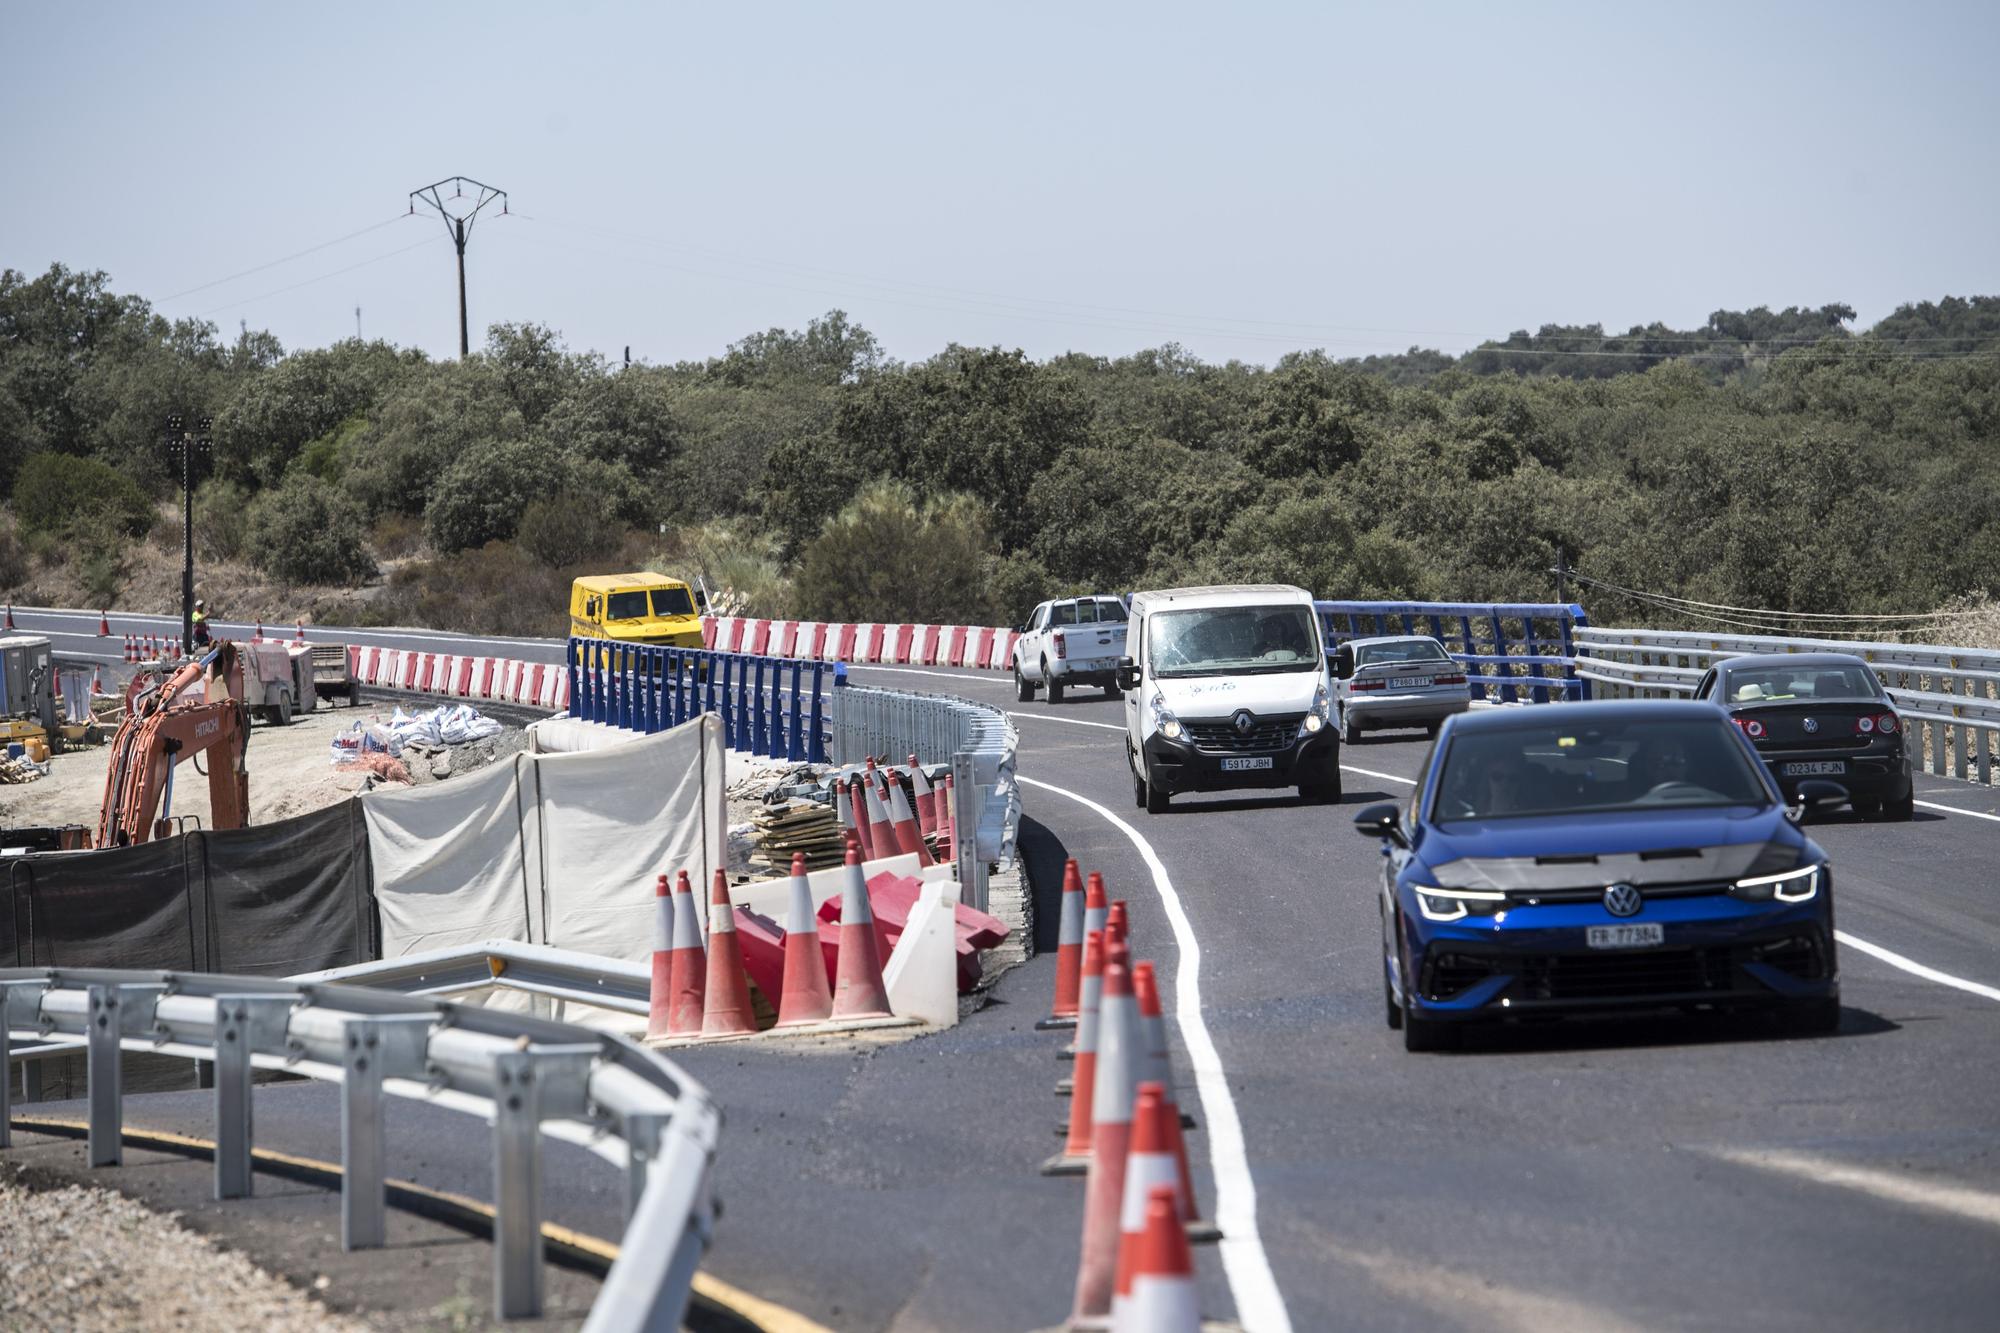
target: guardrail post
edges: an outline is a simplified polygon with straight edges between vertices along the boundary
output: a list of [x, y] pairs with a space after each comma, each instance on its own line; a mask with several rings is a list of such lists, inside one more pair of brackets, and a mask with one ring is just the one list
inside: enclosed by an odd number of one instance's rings
[[91, 1167], [120, 1165], [122, 1161], [122, 1036], [140, 1034], [152, 1027], [154, 1006], [167, 986], [147, 983], [92, 984], [87, 987], [89, 1022], [87, 1042], [88, 1121], [88, 1160]]
[[502, 1319], [537, 1317], [542, 1313], [544, 1298], [542, 1220], [541, 1123], [545, 1117], [578, 1116], [584, 1114], [590, 1066], [598, 1047], [580, 1045], [534, 1046], [494, 1056], [495, 1313]]
[[827, 762], [827, 751], [825, 734], [825, 706], [824, 693], [825, 671], [824, 664], [815, 662], [812, 672], [812, 700], [810, 712], [810, 730], [807, 737], [808, 759], [815, 764]]
[[428, 1037], [435, 1020], [432, 1014], [356, 1018], [346, 1021], [342, 1057], [342, 1243], [345, 1251], [380, 1247], [386, 1240], [386, 1149], [381, 1088], [386, 1077], [421, 1075]]
[[663, 1134], [672, 1117], [662, 1114], [642, 1113], [625, 1117], [624, 1135], [628, 1148], [627, 1188], [624, 1215], [628, 1224], [634, 1215], [645, 1189], [652, 1164], [659, 1154]]
[[[40, 1027], [40, 998], [47, 988], [46, 982], [38, 980], [0, 982], [0, 1150], [11, 1146], [9, 1120], [11, 1113], [12, 1073], [10, 1027]], [[33, 1100], [27, 1077], [30, 1071], [39, 1067], [36, 1061], [23, 1061], [24, 1095]]]
[[794, 762], [805, 760], [806, 750], [801, 733], [802, 713], [800, 694], [802, 683], [802, 664], [794, 659], [790, 669], [790, 696], [788, 704], [786, 758]]
[[738, 656], [734, 658], [735, 693], [733, 703], [734, 726], [732, 748], [752, 750], [754, 699], [751, 692], [752, 664], [756, 659]]
[[984, 863], [978, 851], [978, 830], [980, 815], [980, 798], [973, 755], [961, 751], [952, 758], [953, 807], [951, 814], [956, 851], [961, 902], [983, 913], [989, 907]]
[[577, 640], [573, 637], [567, 640], [565, 647], [565, 668], [568, 679], [568, 695], [572, 715], [578, 714], [582, 695], [579, 668]]
[[770, 732], [765, 684], [765, 660], [760, 657], [751, 660], [752, 677], [750, 749], [752, 753], [762, 755], [768, 753]]
[[216, 1100], [215, 1197], [219, 1200], [248, 1197], [253, 1194], [253, 1056], [258, 1050], [282, 1048], [288, 1014], [300, 997], [290, 994], [253, 993], [215, 995], [215, 1086]]

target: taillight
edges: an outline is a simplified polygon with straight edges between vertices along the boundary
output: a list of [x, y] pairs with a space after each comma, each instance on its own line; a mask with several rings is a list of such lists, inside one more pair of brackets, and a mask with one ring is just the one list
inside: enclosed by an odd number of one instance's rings
[[1897, 717], [1893, 712], [1873, 716], [1865, 715], [1856, 719], [1856, 730], [1858, 734], [1868, 734], [1874, 731], [1884, 735], [1892, 735], [1896, 733], [1899, 725]]
[[1763, 738], [1766, 733], [1763, 723], [1756, 719], [1731, 718], [1735, 725], [1749, 737], [1754, 740]]
[[1063, 631], [1059, 630], [1053, 634], [1053, 640], [1058, 660], [1066, 659], [1066, 638]]
[[1857, 733], [1865, 735], [1872, 733], [1875, 729], [1875, 718], [1864, 714], [1855, 720], [1855, 728]]
[[1462, 674], [1435, 676], [1432, 683], [1436, 685], [1466, 685], [1467, 677]]
[[1371, 680], [1353, 680], [1350, 687], [1354, 691], [1377, 690], [1386, 689], [1387, 680], [1378, 678]]

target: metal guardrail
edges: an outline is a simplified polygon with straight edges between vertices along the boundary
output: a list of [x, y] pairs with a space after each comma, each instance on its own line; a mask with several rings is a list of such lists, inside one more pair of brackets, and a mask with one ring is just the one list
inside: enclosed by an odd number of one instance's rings
[[572, 637], [566, 651], [571, 717], [651, 734], [668, 729], [706, 712], [721, 716], [728, 748], [796, 761], [825, 762], [825, 693], [829, 664], [685, 648], [624, 644], [602, 639]]
[[898, 759], [914, 753], [924, 765], [948, 763], [953, 767], [954, 827], [975, 830], [975, 838], [959, 838], [961, 899], [979, 910], [986, 910], [988, 866], [1014, 858], [1020, 815], [1019, 788], [1015, 778], [1018, 735], [1011, 721], [997, 709], [949, 696], [842, 685], [832, 691], [829, 732], [832, 763], [859, 764], [872, 755]]
[[1913, 740], [1912, 761], [1925, 772], [1991, 785], [2000, 744], [2000, 651], [1922, 645], [1612, 628], [1578, 628], [1575, 637], [1580, 656], [1576, 672], [1611, 697], [1653, 697], [1691, 695], [1708, 668], [1721, 659], [1747, 654], [1833, 652], [1855, 654], [1870, 662], [1896, 704]]
[[216, 1106], [215, 1194], [221, 1200], [252, 1193], [252, 1069], [275, 1069], [342, 1086], [342, 1242], [350, 1250], [382, 1246], [386, 1229], [384, 1093], [416, 1099], [489, 1120], [493, 1124], [495, 1307], [502, 1319], [540, 1315], [544, 1297], [540, 1142], [544, 1132], [573, 1140], [625, 1169], [627, 1223], [619, 1254], [583, 1327], [591, 1333], [671, 1333], [679, 1328], [717, 1213], [710, 1186], [721, 1115], [704, 1089], [668, 1061], [621, 1038], [561, 1023], [385, 990], [321, 982], [158, 971], [0, 968], [0, 1118], [0, 1147], [8, 1146], [13, 1037], [18, 1032], [48, 1050], [51, 1036], [83, 1040], [87, 1048], [89, 1164], [109, 1167], [122, 1162], [121, 1051], [154, 1052], [214, 1063]]
[[1555, 697], [1577, 701], [1591, 697], [1588, 682], [1576, 672], [1575, 634], [1589, 624], [1582, 606], [1572, 604], [1391, 602], [1387, 601], [1316, 601], [1329, 649], [1349, 639], [1390, 635], [1428, 635], [1439, 640], [1457, 661], [1466, 666], [1471, 698], [1503, 703], [1527, 702], [1544, 703]]
[[551, 1000], [556, 1021], [563, 1021], [563, 1005], [575, 1003], [644, 1017], [649, 1013], [652, 977], [649, 965], [543, 945], [497, 939], [360, 963], [291, 977], [294, 982], [336, 982], [439, 998], [499, 987]]

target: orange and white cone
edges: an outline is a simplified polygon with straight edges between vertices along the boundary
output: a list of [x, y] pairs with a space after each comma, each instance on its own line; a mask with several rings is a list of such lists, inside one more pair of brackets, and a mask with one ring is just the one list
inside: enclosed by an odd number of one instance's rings
[[103, 685], [101, 671], [101, 667], [95, 667], [93, 671], [91, 689], [93, 695], [104, 695], [106, 692]]
[[917, 755], [911, 754], [908, 759], [915, 810], [921, 833], [927, 837], [938, 833], [938, 823], [934, 788], [919, 762]]
[[783, 949], [783, 990], [777, 1021], [779, 1027], [824, 1021], [831, 1016], [832, 1000], [821, 948], [805, 856], [795, 852], [791, 868], [789, 910]]
[[1049, 1016], [1035, 1024], [1037, 1031], [1074, 1027], [1079, 1009], [1085, 916], [1083, 884], [1078, 863], [1073, 857], [1065, 860], [1056, 966], [1055, 995]]
[[1105, 929], [1108, 921], [1109, 900], [1103, 876], [1100, 872], [1091, 872], [1087, 878], [1086, 884], [1084, 928], [1086, 932]]
[[872, 767], [860, 779], [861, 791], [860, 802], [856, 805], [857, 824], [865, 811], [869, 829], [868, 851], [871, 859], [883, 859], [898, 854], [899, 848], [887, 807], [878, 788], [878, 775]]
[[949, 860], [954, 864], [958, 861], [959, 850], [953, 775], [949, 770], [943, 777], [942, 798], [937, 808], [942, 838]]
[[261, 642], [264, 637], [264, 630], [260, 618], [256, 622], [254, 631], [253, 642]]
[[674, 901], [667, 876], [662, 874], [657, 877], [647, 1037], [658, 1038], [668, 1035], [672, 992], [671, 963], [675, 920]]
[[1143, 1230], [1133, 1240], [1137, 1251], [1132, 1265], [1130, 1288], [1112, 1325], [1113, 1333], [1197, 1333], [1200, 1327], [1199, 1302], [1191, 1251], [1174, 1215], [1175, 1201], [1171, 1189], [1155, 1186], [1146, 1198]]
[[925, 842], [915, 813], [898, 775], [891, 772], [888, 776], [890, 814], [897, 845], [902, 852], [918, 856], [920, 865], [931, 865], [934, 860]]
[[670, 967], [669, 1034], [676, 1036], [698, 1035], [702, 1029], [706, 963], [697, 915], [700, 907], [692, 892], [685, 870], [678, 872], [672, 897], [673, 915]]
[[1105, 927], [1107, 938], [1122, 941], [1129, 941], [1129, 910], [1126, 900], [1116, 900], [1110, 903]]
[[100, 610], [100, 624], [98, 632], [98, 637], [110, 637], [110, 629], [108, 623], [108, 611]]
[[305, 642], [305, 631], [302, 620], [296, 622], [296, 635], [295, 642]]
[[10, 602], [6, 607], [4, 626], [5, 629], [11, 631], [17, 628], [11, 604]]
[[1139, 1008], [1143, 1045], [1148, 1055], [1142, 1066], [1145, 1079], [1160, 1083], [1168, 1114], [1167, 1132], [1176, 1167], [1177, 1182], [1184, 1207], [1182, 1217], [1192, 1242], [1205, 1243], [1220, 1240], [1220, 1230], [1202, 1221], [1192, 1179], [1184, 1130], [1187, 1124], [1174, 1093], [1166, 1029], [1154, 964], [1147, 960], [1134, 966], [1134, 989]]
[[129, 665], [136, 664], [139, 660], [138, 656], [136, 638], [128, 633], [125, 637], [125, 647], [124, 662]]
[[1103, 983], [1103, 937], [1101, 931], [1090, 931], [1086, 936], [1081, 968], [1082, 980], [1075, 1043], [1073, 1093], [1063, 1149], [1044, 1163], [1040, 1172], [1047, 1175], [1083, 1174], [1093, 1150], [1093, 1100], [1098, 1049], [1099, 1012]]
[[867, 887], [857, 849], [851, 846], [846, 855], [836, 985], [830, 1014], [833, 1019], [887, 1017], [891, 1012], [882, 978], [879, 945]]
[[1092, 1106], [1092, 1141], [1085, 1196], [1081, 1255], [1071, 1324], [1102, 1321], [1110, 1315], [1115, 1286], [1127, 1154], [1131, 1138], [1139, 1036], [1138, 1018], [1128, 968], [1115, 958], [1105, 966]]
[[856, 809], [848, 782], [843, 778], [837, 778], [834, 783], [835, 808], [844, 843], [849, 836], [861, 839], [865, 849], [865, 837], [856, 818]]
[[1117, 1327], [1131, 1296], [1134, 1271], [1139, 1261], [1148, 1205], [1153, 1189], [1165, 1187], [1173, 1198], [1177, 1221], [1182, 1215], [1176, 1166], [1166, 1139], [1166, 1127], [1171, 1113], [1161, 1084], [1151, 1080], [1139, 1083], [1126, 1164], [1120, 1223], [1120, 1240], [1112, 1309], [1112, 1327]]
[[702, 1028], [703, 1036], [741, 1035], [756, 1032], [755, 1018], [748, 990], [748, 979], [737, 935], [725, 870], [718, 868], [713, 872]]

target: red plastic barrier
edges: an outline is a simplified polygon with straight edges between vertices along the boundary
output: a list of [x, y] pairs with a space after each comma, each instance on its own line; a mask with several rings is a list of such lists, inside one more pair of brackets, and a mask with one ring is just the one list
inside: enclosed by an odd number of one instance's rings
[[887, 655], [892, 662], [899, 664], [909, 664], [910, 656], [916, 629], [914, 625], [903, 624], [896, 626], [896, 635], [893, 653]]
[[526, 697], [521, 702], [539, 702], [541, 696], [544, 671], [543, 664], [538, 663], [533, 665], [525, 692]]
[[719, 626], [717, 617], [705, 616], [701, 619], [704, 649], [714, 649], [717, 641]]
[[853, 661], [859, 627], [853, 624], [844, 624], [837, 627], [838, 631], [834, 660], [841, 662]]
[[[868, 880], [870, 903], [885, 961], [905, 926], [910, 912], [924, 887], [922, 880], [882, 872]], [[977, 985], [982, 972], [978, 950], [992, 947], [1005, 939], [1009, 928], [998, 919], [961, 904], [957, 908], [955, 927], [959, 991], [966, 994]], [[821, 905], [817, 914], [822, 922], [837, 925], [841, 915], [840, 897], [834, 896]], [[831, 933], [821, 931], [823, 941]]]
[[815, 660], [820, 660], [829, 635], [829, 631], [837, 627], [818, 622], [814, 627], [809, 645], [802, 645], [800, 656]]
[[943, 664], [958, 666], [963, 666], [963, 657], [970, 630], [964, 626], [955, 626], [950, 629], [942, 657]]
[[[785, 933], [774, 920], [745, 908], [735, 907], [733, 911], [746, 971], [755, 985], [763, 992], [774, 1009], [778, 1006], [783, 994], [783, 945]], [[837, 940], [820, 931], [819, 936], [823, 961], [827, 969], [829, 986], [836, 981], [838, 948]]]
[[766, 655], [770, 643], [772, 628], [772, 622], [768, 620], [757, 620], [750, 623], [750, 641], [741, 651], [758, 656]]
[[788, 658], [793, 656], [795, 643], [800, 623], [793, 621], [779, 622], [777, 633], [777, 642], [772, 647], [769, 655]]
[[490, 700], [493, 696], [494, 677], [497, 659], [489, 657], [484, 660], [483, 668], [481, 674], [480, 697]]
[[990, 659], [994, 638], [997, 632], [994, 628], [982, 627], [972, 636], [976, 640], [971, 659], [963, 664], [984, 667]]

